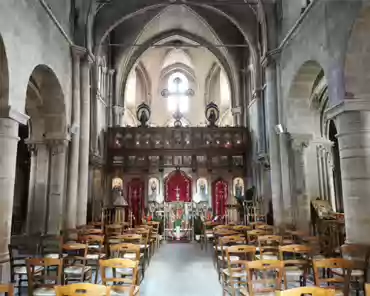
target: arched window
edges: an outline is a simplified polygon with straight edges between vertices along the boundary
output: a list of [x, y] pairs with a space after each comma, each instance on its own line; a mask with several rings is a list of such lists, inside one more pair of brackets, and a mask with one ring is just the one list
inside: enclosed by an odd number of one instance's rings
[[169, 76], [167, 85], [168, 89], [167, 105], [170, 112], [180, 111], [182, 113], [187, 112], [189, 108], [189, 99], [188, 95], [189, 89], [189, 82], [186, 76], [179, 72], [175, 72]]

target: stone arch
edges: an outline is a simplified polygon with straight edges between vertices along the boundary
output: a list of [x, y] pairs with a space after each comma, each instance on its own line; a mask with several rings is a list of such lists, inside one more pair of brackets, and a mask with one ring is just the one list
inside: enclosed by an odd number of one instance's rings
[[5, 46], [1, 34], [0, 36], [0, 109], [7, 107], [9, 95], [9, 79], [8, 64]]
[[220, 66], [216, 63], [214, 63], [211, 67], [206, 78], [205, 87], [205, 97], [204, 95], [205, 101], [205, 105], [215, 100], [213, 97], [212, 87], [213, 89], [215, 79], [220, 76], [219, 75], [221, 70]]
[[52, 69], [45, 65], [40, 64], [35, 67], [30, 76], [28, 83], [26, 95], [26, 112], [30, 117], [32, 128], [32, 137], [37, 140], [50, 139], [58, 139], [65, 138], [67, 134], [66, 109], [63, 91], [58, 78]]
[[[117, 85], [118, 89], [116, 91], [118, 100], [123, 97], [128, 76], [128, 75], [135, 64], [149, 47], [154, 44], [164, 39], [174, 35], [183, 37], [194, 41], [205, 46], [218, 60], [222, 66], [225, 71], [230, 82], [231, 95], [231, 99], [232, 103], [236, 105], [237, 103], [236, 101], [239, 93], [237, 80], [236, 76], [235, 71], [232, 64], [222, 53], [219, 49], [214, 47], [211, 43], [202, 38], [191, 33], [183, 31], [184, 30], [174, 29], [175, 30], [170, 30], [157, 35], [143, 43], [140, 47], [138, 47], [134, 53], [125, 67], [126, 71], [122, 72], [120, 77], [117, 77]], [[118, 105], [123, 105], [121, 101]]]
[[287, 113], [286, 120], [287, 128], [290, 133], [316, 134], [317, 136], [321, 136], [320, 117], [320, 113], [313, 96], [313, 90], [315, 86], [315, 82], [319, 76], [320, 73], [323, 73], [323, 68], [315, 61], [311, 60], [305, 62], [299, 69], [292, 82], [288, 95], [286, 103]]
[[176, 63], [180, 63], [185, 65], [190, 68], [194, 68], [193, 66], [193, 62], [191, 57], [185, 50], [181, 49], [174, 48], [174, 49], [169, 50], [164, 58], [162, 63], [162, 67], [163, 69]]
[[152, 93], [151, 95], [152, 87], [152, 83], [149, 75], [146, 68], [145, 68], [144, 64], [140, 61], [136, 67], [135, 69], [137, 78], [140, 82], [142, 87], [142, 92], [144, 96], [145, 97], [141, 100], [150, 105]]
[[368, 5], [360, 11], [360, 13], [353, 25], [347, 48], [347, 52], [345, 58], [344, 75], [346, 96], [351, 98], [352, 97], [359, 99], [363, 99], [370, 100], [370, 85], [369, 81], [370, 65], [370, 42], [368, 34], [370, 27], [370, 6]]

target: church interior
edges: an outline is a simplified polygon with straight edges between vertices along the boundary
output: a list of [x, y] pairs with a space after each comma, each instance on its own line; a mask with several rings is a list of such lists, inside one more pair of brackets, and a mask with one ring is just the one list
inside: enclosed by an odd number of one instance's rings
[[280, 295], [299, 296], [370, 295], [369, 263], [370, 253], [370, 51], [370, 1], [364, 0], [0, 0], [0, 236], [0, 294], [39, 296], [101, 295], [154, 296]]

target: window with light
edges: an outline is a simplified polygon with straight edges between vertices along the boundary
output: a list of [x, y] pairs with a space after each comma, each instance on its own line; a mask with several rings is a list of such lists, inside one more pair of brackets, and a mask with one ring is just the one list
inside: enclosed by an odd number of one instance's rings
[[167, 88], [168, 86], [169, 95], [167, 99], [167, 104], [169, 112], [174, 112], [179, 111], [182, 113], [187, 112], [189, 108], [189, 96], [188, 98], [189, 83], [187, 77], [183, 74], [179, 72], [174, 72], [176, 73], [171, 74], [168, 79], [168, 83]]

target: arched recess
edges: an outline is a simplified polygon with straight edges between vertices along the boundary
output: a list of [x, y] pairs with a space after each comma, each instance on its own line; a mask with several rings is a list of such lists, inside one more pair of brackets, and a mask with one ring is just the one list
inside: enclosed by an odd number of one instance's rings
[[[221, 53], [219, 49], [214, 46], [204, 39], [191, 33], [183, 31], [184, 30], [174, 29], [175, 30], [170, 30], [157, 35], [147, 41], [137, 48], [135, 52], [132, 56], [129, 61], [125, 66], [125, 69], [120, 74], [117, 78], [117, 85], [118, 89], [116, 90], [117, 98], [122, 100], [128, 76], [131, 70], [140, 58], [144, 53], [151, 45], [156, 43], [171, 36], [181, 36], [190, 40], [192, 40], [206, 47], [218, 60], [224, 69], [230, 83], [231, 95], [231, 99], [233, 104], [237, 104], [236, 99], [239, 93], [237, 79], [234, 72], [232, 65], [228, 59]], [[119, 101], [118, 104], [123, 106], [124, 102]]]
[[368, 4], [367, 7], [363, 8], [354, 23], [347, 47], [347, 51], [345, 59], [344, 80], [345, 78], [345, 90], [348, 97], [353, 97], [357, 99], [363, 99], [370, 100], [370, 85], [369, 81], [370, 65], [370, 41], [368, 33], [370, 29], [370, 7]]
[[217, 102], [218, 101], [214, 93], [215, 89], [217, 89], [217, 81], [219, 78], [220, 73], [221, 69], [219, 65], [216, 63], [214, 63], [208, 73], [205, 83], [205, 97], [204, 95], [205, 101], [205, 105], [206, 105], [211, 102]]
[[9, 91], [9, 80], [8, 65], [6, 52], [4, 43], [3, 42], [2, 36], [0, 34], [0, 110], [3, 108], [7, 107], [8, 103]]
[[326, 112], [329, 106], [328, 85], [323, 68], [315, 61], [310, 60], [305, 62], [299, 69], [293, 80], [285, 102], [286, 114], [286, 126], [291, 138], [292, 149], [289, 160], [292, 173], [290, 177], [293, 185], [292, 199], [292, 207], [296, 210], [293, 214], [293, 219], [298, 219], [294, 222], [301, 223], [300, 227], [307, 227], [307, 223], [310, 216], [310, 201], [317, 198], [327, 200], [335, 210], [339, 204], [342, 195], [341, 190], [341, 186], [335, 187], [335, 180], [340, 180], [340, 169], [334, 167], [335, 159], [339, 159], [339, 150], [334, 148], [335, 143], [333, 133], [333, 124], [326, 117]]
[[[67, 139], [66, 109], [65, 105], [64, 96], [60, 83], [53, 70], [45, 65], [37, 65], [31, 73], [27, 86], [25, 112], [30, 118], [27, 126], [19, 126], [19, 133], [20, 140], [18, 144], [17, 163], [13, 209], [13, 225], [12, 229], [16, 232], [21, 231], [39, 232], [45, 231], [50, 227], [59, 227], [59, 220], [55, 220], [56, 225], [50, 226], [49, 215], [49, 210], [52, 208], [56, 209], [56, 205], [61, 205], [63, 201], [49, 199], [50, 190], [56, 190], [55, 188], [51, 189], [50, 185], [51, 171], [58, 168], [51, 168], [51, 162], [52, 152], [51, 147], [55, 147]], [[60, 188], [64, 188], [64, 181], [60, 180]]]

